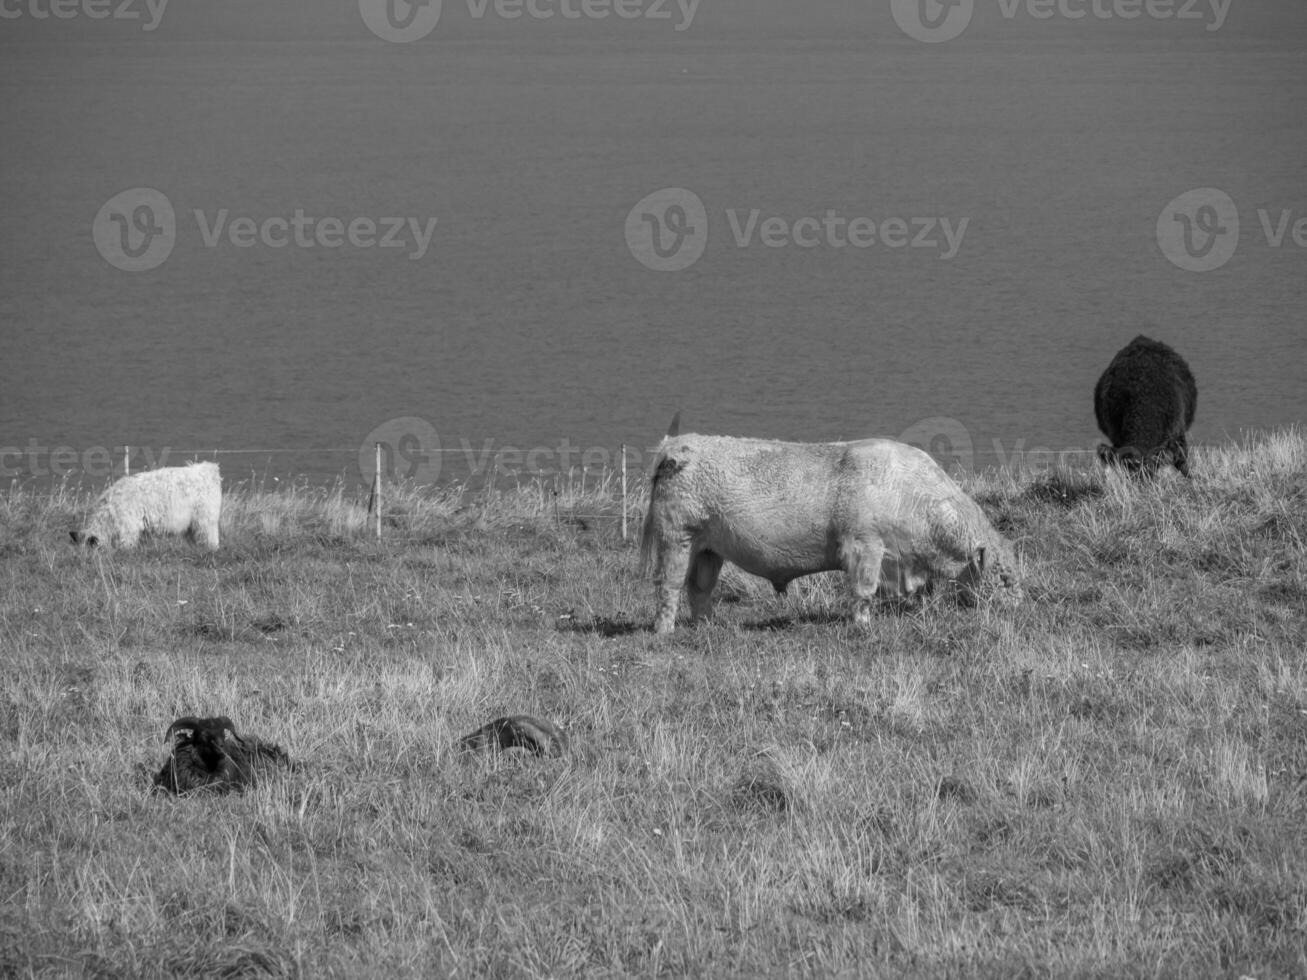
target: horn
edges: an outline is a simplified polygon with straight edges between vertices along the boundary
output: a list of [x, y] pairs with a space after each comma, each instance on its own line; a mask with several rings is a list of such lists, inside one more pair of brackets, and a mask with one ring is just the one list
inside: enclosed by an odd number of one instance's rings
[[169, 740], [173, 735], [175, 731], [182, 730], [189, 730], [193, 731], [202, 726], [204, 720], [191, 716], [188, 716], [178, 719], [171, 724], [167, 730], [165, 737], [165, 741]]
[[220, 716], [210, 720], [215, 726], [220, 726], [223, 733], [229, 732], [238, 742], [242, 741], [231, 719], [226, 716]]
[[673, 417], [666, 433], [667, 437], [673, 437], [679, 434], [681, 411], [677, 410]]

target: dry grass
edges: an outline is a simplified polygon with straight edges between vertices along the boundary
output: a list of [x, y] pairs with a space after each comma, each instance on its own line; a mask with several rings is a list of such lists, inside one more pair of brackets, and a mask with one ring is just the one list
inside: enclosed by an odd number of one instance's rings
[[[228, 489], [220, 552], [203, 556], [182, 542], [157, 541], [132, 554], [77, 553], [66, 534], [86, 496], [14, 490], [0, 500], [0, 975], [176, 976], [695, 975], [1278, 977], [1307, 975], [1307, 439], [1286, 431], [1246, 445], [1198, 453], [1193, 483], [1169, 475], [1156, 487], [1093, 473], [988, 474], [970, 487], [1024, 556], [1029, 602], [1015, 610], [957, 608], [943, 600], [878, 616], [869, 634], [847, 626], [837, 577], [803, 579], [784, 601], [742, 574], [728, 577], [717, 622], [658, 641], [648, 632], [653, 594], [616, 532], [617, 506], [608, 492], [524, 487], [503, 496], [403, 489], [389, 501], [380, 544], [356, 501], [337, 491]], [[242, 796], [182, 800], [150, 795], [141, 767], [158, 769], [168, 722], [183, 714], [223, 714], [308, 765]], [[455, 740], [495, 716], [518, 712], [566, 726], [574, 749], [564, 759], [458, 753]]]

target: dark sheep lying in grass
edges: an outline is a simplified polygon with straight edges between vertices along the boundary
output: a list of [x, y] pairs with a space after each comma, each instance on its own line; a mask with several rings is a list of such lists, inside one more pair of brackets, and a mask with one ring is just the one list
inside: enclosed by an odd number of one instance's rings
[[1130, 471], [1154, 474], [1159, 467], [1171, 462], [1185, 477], [1190, 475], [1186, 434], [1194, 419], [1197, 395], [1195, 379], [1183, 358], [1168, 345], [1140, 335], [1117, 353], [1098, 381], [1094, 393], [1095, 415], [1099, 427], [1112, 443], [1099, 446], [1098, 455], [1105, 464], [1120, 464]]
[[291, 766], [288, 755], [278, 746], [247, 736], [238, 736], [230, 719], [221, 716], [210, 718], [184, 717], [172, 723], [167, 732], [166, 739], [176, 738], [169, 758], [154, 778], [154, 785], [176, 794], [205, 790], [223, 793], [233, 790], [243, 791], [246, 786], [254, 784], [261, 775], [280, 765]]
[[511, 748], [523, 748], [537, 755], [548, 756], [561, 756], [569, 747], [569, 741], [565, 733], [548, 721], [522, 715], [495, 719], [459, 740], [458, 747], [464, 750], [503, 750]]

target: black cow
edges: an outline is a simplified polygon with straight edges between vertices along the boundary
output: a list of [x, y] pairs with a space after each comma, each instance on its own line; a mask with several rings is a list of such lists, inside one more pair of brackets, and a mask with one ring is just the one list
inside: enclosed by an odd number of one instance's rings
[[1093, 396], [1097, 425], [1112, 443], [1099, 445], [1098, 456], [1104, 463], [1121, 465], [1133, 472], [1155, 473], [1159, 466], [1171, 463], [1185, 476], [1190, 475], [1186, 434], [1194, 419], [1197, 394], [1195, 379], [1183, 358], [1168, 345], [1140, 335], [1117, 353], [1097, 382]]

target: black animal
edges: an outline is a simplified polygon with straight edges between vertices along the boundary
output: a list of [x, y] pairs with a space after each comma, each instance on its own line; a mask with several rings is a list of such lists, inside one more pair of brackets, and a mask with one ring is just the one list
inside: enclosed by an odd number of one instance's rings
[[495, 719], [458, 741], [459, 749], [476, 751], [485, 750], [495, 751], [518, 747], [542, 756], [561, 756], [569, 747], [569, 741], [565, 733], [548, 721], [522, 715]]
[[238, 734], [228, 717], [197, 718], [188, 716], [177, 720], [168, 728], [165, 739], [176, 737], [170, 756], [154, 779], [154, 785], [172, 793], [181, 794], [204, 790], [223, 793], [233, 790], [242, 791], [248, 785], [253, 785], [261, 774], [279, 765], [291, 766], [288, 755], [278, 746]]
[[1194, 419], [1197, 395], [1195, 379], [1183, 358], [1168, 345], [1140, 335], [1117, 353], [1097, 382], [1094, 395], [1095, 416], [1099, 427], [1112, 443], [1099, 445], [1098, 456], [1105, 464], [1118, 464], [1133, 472], [1155, 473], [1159, 466], [1171, 463], [1185, 476], [1190, 476], [1186, 433]]

